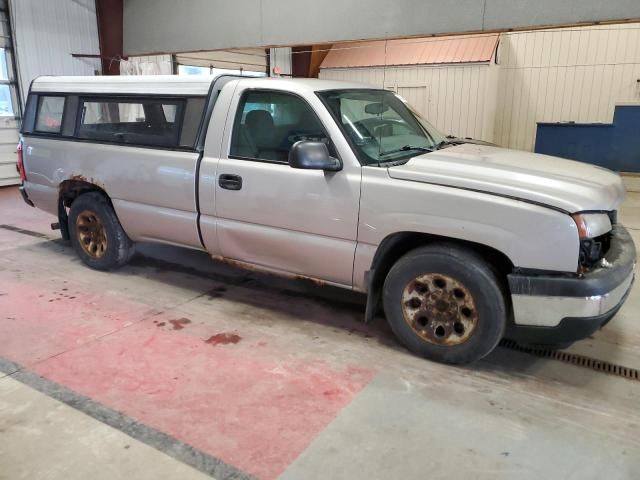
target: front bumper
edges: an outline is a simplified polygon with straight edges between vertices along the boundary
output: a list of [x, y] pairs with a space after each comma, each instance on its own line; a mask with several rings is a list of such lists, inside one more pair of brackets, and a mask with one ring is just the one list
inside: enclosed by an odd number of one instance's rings
[[527, 275], [513, 274], [509, 275], [509, 284], [512, 295], [514, 321], [507, 330], [506, 337], [517, 341], [535, 344], [563, 344], [587, 337], [607, 323], [620, 309], [627, 297], [633, 284], [636, 259], [635, 245], [627, 230], [620, 225], [616, 225], [612, 232], [611, 246], [605, 257], [607, 266], [598, 268], [580, 277], [557, 275]]

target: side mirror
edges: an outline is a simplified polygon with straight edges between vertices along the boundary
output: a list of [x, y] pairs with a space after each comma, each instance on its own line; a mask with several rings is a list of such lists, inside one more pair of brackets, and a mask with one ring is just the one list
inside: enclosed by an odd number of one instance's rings
[[292, 168], [303, 169], [323, 170], [328, 171], [338, 171], [343, 168], [339, 160], [330, 156], [326, 143], [304, 140], [294, 143], [289, 152], [288, 159], [289, 164]]

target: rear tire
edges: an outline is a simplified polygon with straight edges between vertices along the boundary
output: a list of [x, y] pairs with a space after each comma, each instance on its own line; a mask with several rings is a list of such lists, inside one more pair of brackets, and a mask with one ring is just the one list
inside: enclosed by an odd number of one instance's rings
[[107, 197], [99, 192], [89, 192], [78, 197], [71, 205], [68, 222], [71, 242], [74, 249], [82, 261], [91, 268], [99, 270], [107, 270], [120, 267], [129, 261], [134, 252], [134, 245], [124, 231]]
[[389, 272], [384, 283], [383, 294], [384, 309], [389, 323], [396, 336], [410, 351], [427, 359], [450, 364], [466, 364], [483, 358], [495, 348], [504, 334], [508, 312], [504, 285], [497, 271], [477, 253], [452, 244], [433, 244], [413, 250], [398, 260]]

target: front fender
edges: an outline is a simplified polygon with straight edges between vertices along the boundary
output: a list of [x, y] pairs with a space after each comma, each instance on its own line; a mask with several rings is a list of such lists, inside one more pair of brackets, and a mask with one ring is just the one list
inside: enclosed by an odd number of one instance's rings
[[456, 188], [389, 178], [386, 168], [364, 167], [354, 278], [356, 288], [365, 289], [364, 272], [368, 270], [378, 245], [387, 237], [397, 232], [415, 232], [471, 242], [492, 248], [504, 254], [515, 267], [575, 273], [578, 265], [579, 239], [576, 224], [569, 215], [558, 210], [520, 200]]

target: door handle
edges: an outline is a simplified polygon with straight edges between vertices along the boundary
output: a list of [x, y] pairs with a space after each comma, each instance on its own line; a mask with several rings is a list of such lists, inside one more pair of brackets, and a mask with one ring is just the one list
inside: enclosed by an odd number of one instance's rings
[[240, 190], [242, 187], [242, 177], [237, 175], [229, 174], [221, 174], [219, 176], [218, 183], [220, 187], [225, 189], [232, 190]]

